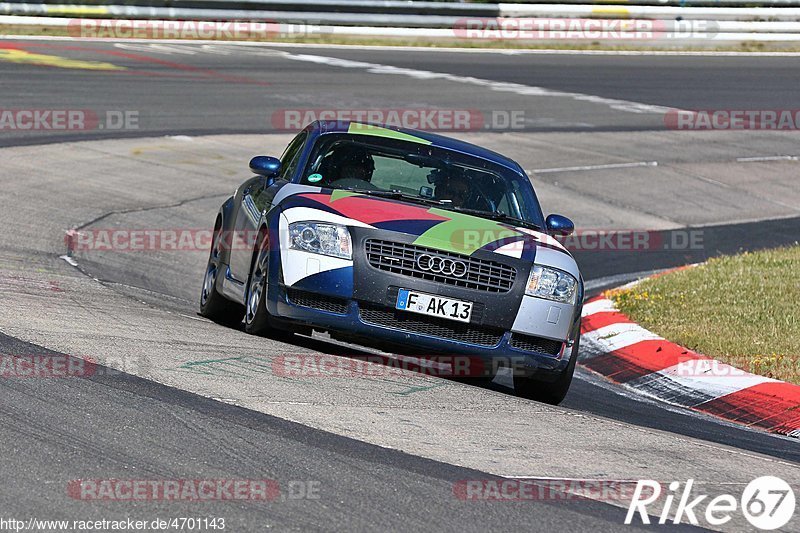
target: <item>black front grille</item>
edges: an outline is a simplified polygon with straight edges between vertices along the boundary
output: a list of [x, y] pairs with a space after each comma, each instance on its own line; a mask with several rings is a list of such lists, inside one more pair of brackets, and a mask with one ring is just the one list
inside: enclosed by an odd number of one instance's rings
[[[374, 239], [368, 239], [365, 244], [367, 259], [370, 265], [381, 270], [403, 275], [471, 289], [493, 292], [508, 292], [513, 285], [516, 275], [516, 269], [501, 263], [414, 245]], [[454, 273], [438, 273], [420, 267], [420, 256], [424, 255], [457, 261], [458, 265]], [[429, 258], [423, 258], [422, 267], [429, 265]]]
[[290, 303], [299, 306], [306, 307], [339, 314], [347, 314], [348, 301], [346, 300], [295, 289], [287, 288], [287, 293]]
[[491, 347], [498, 345], [503, 338], [503, 331], [491, 328], [463, 323], [459, 323], [444, 319], [433, 317], [427, 317], [365, 303], [360, 305], [360, 317], [362, 321], [369, 324], [387, 327], [412, 333], [436, 337], [461, 342]]
[[553, 355], [559, 355], [563, 343], [560, 341], [547, 339], [539, 337], [515, 333], [512, 334], [510, 344], [514, 348], [531, 352], [535, 352]]

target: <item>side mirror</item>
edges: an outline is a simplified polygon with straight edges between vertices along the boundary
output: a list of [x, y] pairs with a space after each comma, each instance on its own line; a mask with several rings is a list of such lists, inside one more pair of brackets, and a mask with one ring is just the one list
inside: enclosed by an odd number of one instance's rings
[[279, 175], [281, 168], [281, 163], [279, 159], [271, 156], [257, 156], [252, 158], [249, 164], [249, 168], [254, 174], [262, 176], [269, 179], [277, 177]]
[[546, 226], [547, 232], [551, 235], [570, 236], [574, 231], [574, 223], [569, 218], [556, 214], [551, 214], [546, 219]]

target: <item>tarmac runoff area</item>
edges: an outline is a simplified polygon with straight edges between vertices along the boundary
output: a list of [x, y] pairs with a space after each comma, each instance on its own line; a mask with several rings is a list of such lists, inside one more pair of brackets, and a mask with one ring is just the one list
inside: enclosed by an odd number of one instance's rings
[[[100, 364], [200, 395], [373, 444], [501, 476], [628, 480], [647, 479], [684, 482], [693, 478], [698, 491], [709, 494], [737, 493], [756, 476], [775, 475], [796, 486], [800, 481], [799, 465], [670, 433], [638, 427], [568, 409], [546, 406], [495, 391], [421, 375], [391, 373], [378, 369], [350, 378], [291, 377], [274, 372], [276, 358], [294, 354], [318, 354], [324, 343], [300, 340], [294, 345], [255, 337], [197, 318], [195, 306], [207, 251], [81, 252], [72, 258], [88, 276], [63, 260], [65, 231], [95, 220], [85, 228], [208, 228], [220, 204], [248, 174], [246, 163], [253, 154], [279, 154], [290, 135], [155, 138], [0, 148], [0, 197], [7, 208], [0, 213], [5, 230], [0, 241], [0, 282], [5, 302], [0, 308], [0, 332], [66, 354], [90, 358]], [[594, 134], [466, 134], [459, 137], [505, 152], [528, 169], [540, 169], [535, 187], [546, 212], [559, 212], [574, 218], [579, 228], [616, 229], [663, 229], [800, 215], [799, 164], [792, 159], [741, 160], [793, 152], [793, 136], [768, 132], [726, 133], [688, 132]], [[740, 514], [718, 529], [735, 532], [747, 524]]]

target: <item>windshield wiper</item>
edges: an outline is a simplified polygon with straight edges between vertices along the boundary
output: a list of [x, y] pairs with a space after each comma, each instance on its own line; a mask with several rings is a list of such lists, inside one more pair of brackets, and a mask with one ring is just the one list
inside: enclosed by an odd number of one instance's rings
[[361, 194], [376, 196], [384, 198], [399, 199], [430, 205], [441, 206], [448, 206], [449, 202], [444, 202], [430, 198], [423, 197], [397, 191], [391, 191], [370, 189], [352, 188], [341, 189]]
[[427, 198], [397, 191], [355, 188], [346, 188], [342, 189], [361, 194], [376, 196], [384, 198], [399, 199], [440, 207], [446, 210], [454, 211], [485, 218], [501, 221], [539, 231], [543, 231], [541, 227], [537, 224], [514, 217], [501, 212], [493, 212], [455, 206], [448, 200], [438, 200], [431, 198]]
[[542, 231], [542, 228], [538, 225], [534, 223], [520, 219], [499, 211], [494, 212], [468, 208], [453, 206], [448, 206], [446, 209], [463, 213], [505, 222], [515, 225], [524, 227], [535, 230]]

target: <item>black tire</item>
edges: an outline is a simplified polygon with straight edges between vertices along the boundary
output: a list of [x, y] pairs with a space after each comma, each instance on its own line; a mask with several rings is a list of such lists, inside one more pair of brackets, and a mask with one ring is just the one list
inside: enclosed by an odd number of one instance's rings
[[525, 398], [553, 405], [557, 405], [561, 403], [565, 397], [570, 387], [573, 377], [579, 350], [580, 336], [579, 333], [572, 348], [569, 364], [554, 381], [544, 381], [536, 378], [536, 376], [514, 376], [514, 387], [516, 395]]
[[265, 304], [267, 296], [268, 274], [268, 266], [270, 251], [268, 233], [263, 229], [259, 234], [253, 255], [246, 291], [244, 320], [246, 332], [254, 335], [265, 336], [271, 333], [270, 317]]
[[220, 324], [228, 326], [236, 326], [240, 324], [244, 315], [244, 307], [224, 297], [218, 290], [218, 281], [221, 268], [221, 251], [224, 244], [222, 237], [222, 230], [220, 222], [215, 228], [200, 297], [200, 315]]

